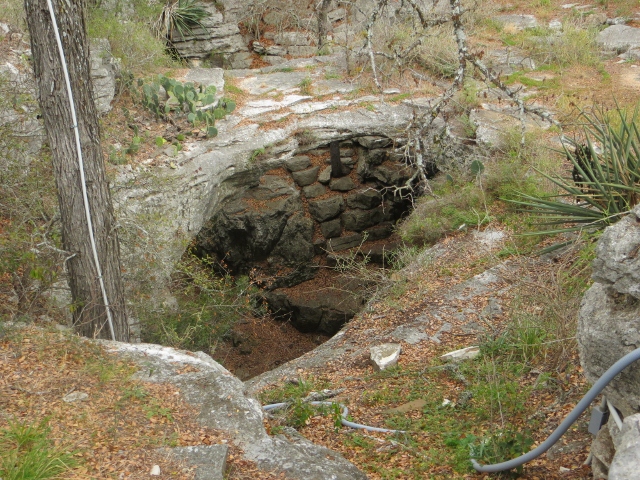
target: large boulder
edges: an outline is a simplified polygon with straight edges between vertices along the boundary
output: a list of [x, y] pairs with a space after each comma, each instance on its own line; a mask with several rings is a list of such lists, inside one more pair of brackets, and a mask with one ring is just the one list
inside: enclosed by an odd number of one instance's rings
[[[585, 294], [581, 305], [577, 336], [583, 370], [590, 382], [594, 382], [612, 365], [621, 357], [640, 346], [640, 277], [638, 270], [640, 260], [638, 253], [640, 249], [640, 205], [634, 209], [632, 214], [605, 230], [597, 246], [597, 257], [593, 264], [593, 276], [595, 283]], [[623, 371], [605, 390], [605, 394], [625, 416], [640, 412], [640, 366], [634, 364]]]
[[[597, 245], [597, 257], [593, 264], [593, 277], [595, 282], [584, 295], [580, 309], [577, 336], [581, 363], [586, 377], [592, 383], [598, 380], [609, 367], [622, 357], [640, 346], [640, 277], [638, 273], [640, 245], [640, 206], [636, 206], [632, 213], [604, 231]], [[609, 434], [600, 432], [592, 448], [595, 459], [593, 465], [594, 478], [629, 478], [620, 473], [629, 470], [629, 460], [640, 457], [640, 441], [629, 441], [621, 451], [616, 429], [610, 420]], [[631, 418], [640, 412], [640, 365], [634, 363], [617, 375], [603, 391], [608, 400], [626, 417]], [[616, 448], [616, 453], [612, 461], [609, 451]], [[637, 463], [632, 466], [637, 472]]]
[[313, 247], [311, 243], [312, 225], [308, 219], [293, 215], [302, 209], [299, 191], [285, 179], [272, 175], [261, 176], [261, 183], [244, 191], [228, 202], [215, 214], [199, 234], [197, 242], [201, 253], [212, 254], [227, 264], [236, 272], [247, 273], [257, 262], [265, 260], [273, 254], [281, 258], [287, 263], [301, 263], [310, 261], [313, 255]]

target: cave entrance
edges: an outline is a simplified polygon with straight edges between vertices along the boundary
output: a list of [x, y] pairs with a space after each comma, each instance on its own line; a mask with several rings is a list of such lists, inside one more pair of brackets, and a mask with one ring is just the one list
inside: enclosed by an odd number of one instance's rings
[[405, 183], [413, 175], [413, 168], [405, 164], [402, 151], [387, 138], [366, 136], [334, 142], [285, 159], [260, 158], [251, 172], [242, 172], [228, 180], [229, 194], [196, 237], [194, 250], [198, 256], [212, 258], [234, 275], [245, 275], [260, 288], [260, 300], [269, 312], [265, 318], [246, 318], [236, 323], [212, 355], [243, 380], [267, 371], [312, 349], [340, 330], [364, 305], [376, 276], [366, 271], [386, 266], [401, 243], [394, 233], [394, 224], [411, 209], [411, 201], [394, 194], [395, 188]]

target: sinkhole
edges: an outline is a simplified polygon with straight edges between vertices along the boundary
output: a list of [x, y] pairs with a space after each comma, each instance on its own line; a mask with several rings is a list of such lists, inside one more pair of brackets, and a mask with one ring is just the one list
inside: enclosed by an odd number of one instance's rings
[[402, 150], [387, 137], [363, 136], [330, 143], [282, 160], [268, 158], [268, 153], [262, 153], [251, 169], [239, 172], [225, 181], [231, 192], [205, 224], [194, 241], [193, 252], [199, 257], [208, 259], [226, 274], [247, 276], [259, 289], [259, 301], [269, 314], [260, 318], [242, 319], [234, 324], [213, 353], [213, 357], [243, 380], [272, 369], [309, 351], [335, 334], [363, 307], [370, 293], [374, 276], [355, 274], [358, 270], [379, 268], [389, 264], [401, 242], [394, 232], [394, 224], [410, 211], [411, 201], [396, 194], [395, 187], [402, 185], [414, 174], [413, 168], [405, 163]]

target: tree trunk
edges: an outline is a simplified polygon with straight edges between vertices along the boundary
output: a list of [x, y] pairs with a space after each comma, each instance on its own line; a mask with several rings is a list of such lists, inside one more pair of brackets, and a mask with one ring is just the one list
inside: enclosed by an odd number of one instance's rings
[[[93, 254], [83, 199], [72, 117], [61, 61], [46, 0], [25, 0], [26, 19], [30, 33], [34, 70], [39, 92], [39, 101], [51, 151], [61, 215], [63, 245], [65, 250], [74, 256], [66, 262], [70, 286], [74, 304], [73, 317], [75, 330], [88, 337], [111, 338], [107, 315]], [[63, 45], [73, 93], [84, 162], [85, 179], [96, 246], [117, 340], [129, 341], [129, 333], [120, 268], [119, 247], [114, 215], [104, 167], [97, 113], [93, 98], [93, 88], [90, 75], [88, 44], [83, 13], [85, 0], [52, 0]]]
[[325, 43], [326, 43], [328, 27], [329, 27], [328, 17], [328, 13], [332, 0], [323, 0], [319, 8], [317, 15], [318, 41], [318, 50], [321, 50]]

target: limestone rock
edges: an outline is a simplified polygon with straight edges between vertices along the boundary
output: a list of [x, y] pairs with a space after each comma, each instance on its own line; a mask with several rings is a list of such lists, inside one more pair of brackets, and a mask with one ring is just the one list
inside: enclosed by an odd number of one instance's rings
[[84, 392], [73, 392], [66, 395], [62, 398], [63, 401], [67, 403], [72, 403], [82, 401], [84, 401], [88, 399], [88, 394]]
[[378, 207], [370, 210], [361, 210], [357, 209], [348, 211], [343, 214], [341, 218], [345, 229], [351, 231], [360, 232], [381, 222], [384, 217], [384, 213], [382, 207]]
[[90, 61], [91, 75], [94, 87], [94, 99], [96, 104], [96, 108], [99, 114], [103, 114], [111, 111], [111, 102], [115, 96], [116, 78], [119, 72], [119, 66], [118, 61], [111, 56], [111, 48], [108, 39], [93, 39], [90, 44]]
[[227, 203], [220, 211], [215, 214], [198, 236], [199, 249], [225, 259], [231, 268], [241, 272], [248, 271], [255, 261], [266, 259], [280, 240], [290, 217], [302, 208], [299, 192], [283, 178], [271, 175], [261, 177], [262, 183], [239, 194], [234, 201]]
[[640, 300], [640, 256], [637, 251], [640, 247], [640, 206], [636, 206], [633, 210], [632, 214], [625, 217], [613, 226], [606, 229], [599, 240], [596, 251], [597, 256], [593, 263], [593, 277], [596, 282], [612, 286], [616, 292], [631, 295]]
[[470, 360], [476, 358], [480, 353], [480, 347], [476, 346], [471, 346], [444, 354], [440, 358], [446, 361], [458, 362], [466, 360]]
[[636, 28], [623, 25], [611, 25], [599, 33], [596, 38], [596, 42], [605, 49], [621, 53], [626, 51], [631, 48], [636, 48], [640, 47], [640, 28]]
[[228, 452], [228, 445], [200, 445], [167, 449], [162, 449], [172, 457], [179, 461], [184, 462], [188, 465], [197, 467], [194, 480], [223, 480], [226, 468], [226, 464]]
[[293, 172], [292, 175], [296, 183], [297, 184], [302, 187], [315, 183], [318, 175], [319, 167], [317, 166], [309, 169]]
[[305, 155], [300, 155], [293, 157], [285, 162], [286, 168], [291, 172], [296, 172], [308, 168], [311, 164], [310, 158]]
[[328, 239], [341, 236], [342, 230], [342, 225], [340, 219], [337, 219], [326, 222], [320, 224], [321, 231], [324, 237]]
[[[586, 377], [592, 383], [598, 380], [607, 369], [623, 356], [640, 345], [640, 302], [632, 296], [618, 293], [599, 283], [594, 283], [584, 295], [580, 309], [577, 336], [581, 362]], [[626, 416], [640, 411], [640, 366], [633, 364], [622, 372], [605, 388], [604, 392], [614, 405]]]
[[290, 296], [282, 290], [275, 290], [265, 293], [264, 297], [274, 315], [281, 317], [288, 318], [297, 329], [304, 332], [321, 331], [330, 335], [334, 334], [353, 317], [362, 306], [363, 301], [356, 291], [356, 286], [352, 281], [337, 285], [330, 290], [331, 294], [327, 296], [326, 291], [306, 291], [304, 297], [296, 296]]
[[274, 39], [276, 44], [287, 46], [308, 46], [312, 43], [308, 35], [301, 32], [283, 32], [276, 35]]
[[637, 478], [640, 464], [640, 414], [635, 414], [625, 418], [619, 435], [616, 442], [616, 452], [609, 468], [608, 480], [627, 480]]
[[310, 57], [315, 55], [317, 51], [317, 48], [313, 46], [289, 46], [287, 49], [288, 54], [294, 57]]
[[333, 238], [328, 241], [326, 247], [328, 252], [329, 251], [335, 252], [352, 248], [359, 246], [363, 242], [364, 238], [362, 234], [356, 232], [356, 234], [344, 236], [337, 238]]
[[[243, 383], [203, 352], [192, 353], [150, 344], [135, 344], [105, 341], [102, 343], [107, 349], [140, 365], [139, 376], [142, 382], [171, 383], [178, 388], [186, 401], [199, 409], [198, 422], [207, 427], [226, 432], [240, 449], [242, 457], [253, 463], [261, 470], [280, 473], [289, 478], [302, 478], [312, 480], [320, 480], [331, 478], [337, 480], [366, 480], [366, 476], [340, 455], [326, 448], [318, 446], [304, 439], [288, 440], [283, 436], [269, 436], [263, 425], [264, 415], [260, 404], [255, 399], [245, 396]], [[203, 449], [211, 451], [210, 447], [197, 446], [179, 449], [176, 453], [188, 464], [206, 465]], [[195, 367], [191, 373], [182, 373], [186, 365]], [[223, 453], [220, 446], [215, 446], [216, 455]]]
[[535, 16], [531, 15], [524, 15], [514, 14], [512, 15], [499, 15], [495, 17], [496, 21], [500, 23], [506, 31], [510, 31], [513, 32], [531, 28], [534, 28], [538, 26], [538, 22]]
[[380, 205], [382, 201], [382, 195], [376, 190], [372, 188], [368, 188], [351, 194], [347, 197], [347, 204], [349, 208], [370, 209]]
[[[471, 121], [476, 127], [476, 137], [477, 141], [490, 146], [499, 147], [503, 144], [504, 138], [504, 133], [514, 126], [514, 122], [520, 123], [519, 113], [515, 108], [496, 109], [492, 107], [485, 109], [473, 109], [469, 117]], [[525, 121], [527, 129], [545, 129], [549, 128], [550, 124], [532, 116], [526, 116]]]
[[350, 177], [346, 176], [340, 178], [334, 179], [330, 181], [330, 189], [336, 191], [340, 191], [344, 192], [352, 190], [357, 186]]
[[265, 50], [267, 55], [272, 56], [278, 56], [282, 57], [286, 55], [288, 50], [284, 47], [276, 45], [271, 45], [273, 46], [267, 46]]
[[397, 364], [401, 351], [401, 347], [399, 344], [391, 343], [379, 345], [370, 348], [370, 357], [374, 367], [378, 371], [384, 370]]
[[337, 217], [344, 209], [344, 202], [341, 196], [337, 195], [326, 199], [314, 201], [309, 201], [308, 205], [310, 213], [316, 221], [321, 222]]
[[369, 149], [373, 149], [384, 148], [388, 147], [392, 144], [392, 140], [390, 138], [386, 137], [366, 136], [355, 138], [356, 142], [365, 148]]
[[331, 166], [329, 166], [324, 169], [323, 169], [318, 178], [318, 181], [323, 184], [327, 184], [330, 182], [331, 178]]
[[316, 184], [308, 186], [307, 186], [303, 188], [303, 192], [306, 198], [313, 198], [321, 196], [325, 194], [327, 190], [325, 189], [327, 188], [320, 184]]

